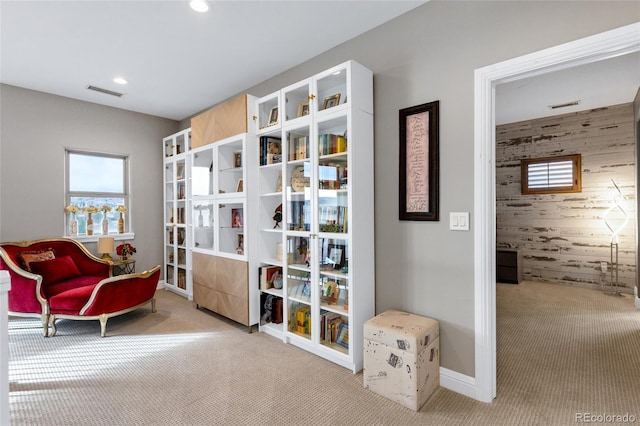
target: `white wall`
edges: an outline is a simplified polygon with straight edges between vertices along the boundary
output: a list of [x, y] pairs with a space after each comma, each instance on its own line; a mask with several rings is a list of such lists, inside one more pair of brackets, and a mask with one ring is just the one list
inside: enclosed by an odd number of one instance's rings
[[[0, 241], [18, 241], [62, 236], [64, 232], [65, 147], [130, 155], [130, 182], [132, 195], [129, 206], [136, 236], [134, 244], [138, 250], [136, 270], [141, 271], [162, 263], [163, 257], [162, 215], [163, 211], [162, 186], [163, 157], [162, 138], [177, 131], [177, 122], [165, 119], [5, 85], [0, 85], [1, 150], [0, 167]], [[86, 243], [87, 248], [95, 253], [95, 243]]]

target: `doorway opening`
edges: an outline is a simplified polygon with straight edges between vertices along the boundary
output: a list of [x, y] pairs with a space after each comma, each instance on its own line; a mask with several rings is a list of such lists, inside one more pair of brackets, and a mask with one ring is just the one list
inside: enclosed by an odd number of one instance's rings
[[474, 143], [474, 212], [475, 216], [474, 247], [475, 346], [475, 399], [490, 403], [496, 396], [496, 290], [495, 249], [496, 245], [495, 190], [495, 87], [499, 84], [547, 73], [640, 51], [640, 22], [588, 37], [475, 70]]

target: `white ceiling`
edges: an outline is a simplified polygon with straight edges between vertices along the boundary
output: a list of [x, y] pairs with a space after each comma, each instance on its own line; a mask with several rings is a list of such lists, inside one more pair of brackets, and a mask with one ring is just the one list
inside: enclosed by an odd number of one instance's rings
[[[632, 102], [640, 86], [640, 52], [638, 52], [563, 70], [498, 85], [496, 89], [496, 125], [555, 115]], [[569, 103], [579, 101], [578, 105], [562, 108], [553, 109], [549, 106]]]
[[[414, 8], [427, 1], [376, 0], [324, 1], [210, 1], [213, 10], [203, 15], [191, 10], [187, 1], [96, 1], [12, 1], [0, 0], [0, 82], [7, 84], [177, 120], [186, 118], [293, 67]], [[640, 54], [635, 54], [500, 85], [496, 89], [496, 121], [501, 124], [632, 101], [640, 83]], [[118, 98], [87, 90], [88, 84], [123, 93], [124, 97]], [[547, 106], [581, 100], [578, 106], [553, 110]], [[121, 86], [111, 80], [120, 75], [129, 80], [129, 85]]]
[[[0, 82], [11, 85], [178, 120], [185, 118], [287, 70], [420, 5], [426, 1], [308, 1], [209, 1], [213, 8], [206, 14], [195, 13], [185, 1], [2, 1], [0, 5]], [[87, 90], [88, 84], [125, 94], [120, 98]], [[122, 87], [111, 80], [118, 75], [126, 78], [130, 83]]]

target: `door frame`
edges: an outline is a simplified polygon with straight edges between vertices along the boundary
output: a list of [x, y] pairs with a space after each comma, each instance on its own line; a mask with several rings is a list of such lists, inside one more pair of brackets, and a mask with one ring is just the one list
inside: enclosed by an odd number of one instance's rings
[[495, 253], [496, 242], [495, 195], [495, 89], [496, 85], [603, 60], [626, 54], [640, 51], [640, 22], [622, 27], [481, 68], [475, 70], [474, 141], [474, 244], [474, 293], [475, 315], [475, 399], [484, 402], [491, 402], [496, 396], [496, 292]]

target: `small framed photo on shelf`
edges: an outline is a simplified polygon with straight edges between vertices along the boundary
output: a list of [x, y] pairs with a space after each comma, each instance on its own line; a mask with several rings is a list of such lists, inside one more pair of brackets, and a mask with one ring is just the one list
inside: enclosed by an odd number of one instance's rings
[[269, 115], [268, 124], [266, 125], [270, 126], [275, 125], [278, 123], [278, 106], [271, 108]]
[[238, 150], [233, 152], [233, 167], [236, 168], [242, 167], [242, 151]]
[[176, 164], [176, 179], [184, 179], [184, 163], [182, 162]]
[[237, 183], [236, 190], [236, 192], [243, 192], [243, 179], [239, 179]]
[[309, 100], [302, 102], [299, 103], [298, 108], [297, 117], [301, 117], [309, 114]]
[[232, 227], [235, 228], [242, 228], [243, 226], [243, 209], [241, 208], [232, 208], [231, 210], [232, 222]]
[[338, 327], [336, 342], [339, 345], [347, 349], [349, 348], [349, 340], [348, 323], [341, 323]]
[[328, 109], [333, 107], [339, 104], [341, 95], [340, 93], [326, 97], [323, 103], [322, 110]]
[[328, 244], [328, 259], [325, 261], [332, 264], [334, 269], [341, 269], [345, 264], [345, 256], [346, 246], [342, 245]]

